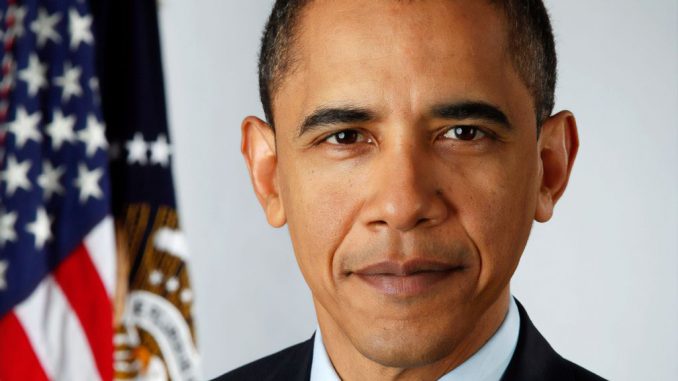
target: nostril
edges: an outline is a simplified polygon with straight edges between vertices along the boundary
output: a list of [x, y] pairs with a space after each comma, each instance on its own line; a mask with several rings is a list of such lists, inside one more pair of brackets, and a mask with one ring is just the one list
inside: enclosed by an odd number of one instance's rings
[[432, 219], [429, 218], [421, 218], [416, 222], [416, 226], [423, 225], [427, 223]]
[[389, 225], [388, 221], [382, 220], [373, 220], [369, 222], [367, 226], [375, 231], [380, 231], [386, 229], [388, 229]]

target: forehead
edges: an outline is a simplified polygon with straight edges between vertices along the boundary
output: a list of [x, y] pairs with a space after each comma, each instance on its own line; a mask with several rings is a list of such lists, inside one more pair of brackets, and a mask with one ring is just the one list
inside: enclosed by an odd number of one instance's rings
[[[418, 46], [427, 47], [438, 52], [441, 47], [453, 50], [474, 45], [481, 42], [490, 43], [495, 47], [504, 46], [504, 27], [502, 13], [496, 5], [484, 0], [313, 0], [305, 7], [299, 19], [301, 47], [312, 48], [315, 43], [331, 43], [352, 42], [356, 39], [368, 43], [397, 43], [398, 47], [413, 43]], [[456, 45], [461, 42], [465, 42], [464, 46]], [[342, 54], [351, 53], [345, 50]]]
[[480, 98], [498, 104], [508, 88], [506, 80], [514, 75], [507, 52], [507, 35], [501, 10], [485, 1], [427, 0], [314, 0], [304, 9], [298, 21], [296, 38], [294, 44], [294, 70], [286, 76], [274, 99], [276, 114], [291, 120], [298, 120], [305, 111], [320, 104], [345, 103], [359, 103], [377, 107], [388, 102], [393, 109], [408, 109], [412, 111], [428, 103], [456, 97]]

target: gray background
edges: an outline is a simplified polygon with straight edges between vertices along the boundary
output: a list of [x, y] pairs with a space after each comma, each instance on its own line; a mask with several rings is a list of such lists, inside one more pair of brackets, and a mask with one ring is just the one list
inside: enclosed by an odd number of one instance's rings
[[[537, 327], [562, 355], [612, 380], [678, 380], [678, 92], [678, 6], [673, 0], [547, 0], [553, 18], [560, 60], [560, 79], [557, 94], [557, 109], [573, 109], [580, 125], [581, 149], [569, 187], [551, 222], [535, 227], [511, 288], [525, 306]], [[286, 229], [270, 229], [253, 194], [239, 148], [241, 119], [248, 114], [262, 115], [257, 93], [256, 60], [260, 34], [272, 1], [164, 0], [160, 10], [176, 179], [181, 215], [192, 252], [191, 269], [195, 289], [198, 336], [205, 377], [211, 377], [309, 337], [316, 324], [309, 294], [294, 261]]]

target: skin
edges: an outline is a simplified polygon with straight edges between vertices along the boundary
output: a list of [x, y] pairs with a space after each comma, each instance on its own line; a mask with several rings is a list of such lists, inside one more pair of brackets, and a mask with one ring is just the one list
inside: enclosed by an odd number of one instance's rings
[[[434, 380], [455, 368], [476, 352], [496, 331], [507, 313], [510, 295], [509, 284], [528, 239], [533, 219], [543, 223], [551, 218], [554, 206], [565, 190], [578, 147], [576, 123], [572, 113], [563, 111], [546, 120], [538, 138], [534, 107], [530, 93], [513, 68], [507, 50], [507, 34], [501, 11], [484, 2], [433, 0], [412, 2], [343, 0], [314, 2], [303, 11], [296, 48], [296, 64], [274, 94], [275, 131], [258, 117], [248, 116], [242, 123], [242, 148], [256, 193], [271, 226], [288, 225], [298, 265], [311, 290], [326, 349], [338, 374], [345, 380]], [[388, 260], [401, 264], [415, 258], [435, 260], [460, 267], [432, 286], [417, 294], [386, 294], [364, 282], [356, 273], [366, 266]], [[300, 135], [298, 130], [306, 118], [320, 108], [349, 106], [370, 112], [372, 119], [342, 123], [321, 124]], [[508, 126], [485, 117], [454, 118], [431, 115], [435, 105], [480, 102], [500, 109], [508, 118]]]

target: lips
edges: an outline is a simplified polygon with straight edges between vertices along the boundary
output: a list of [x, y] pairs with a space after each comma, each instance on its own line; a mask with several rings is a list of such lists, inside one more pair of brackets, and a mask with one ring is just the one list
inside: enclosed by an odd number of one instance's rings
[[457, 265], [435, 261], [418, 259], [405, 262], [389, 261], [379, 262], [365, 267], [351, 273], [378, 292], [388, 296], [409, 297], [422, 294], [430, 290], [439, 283], [451, 278], [455, 274], [465, 268], [461, 265]]

